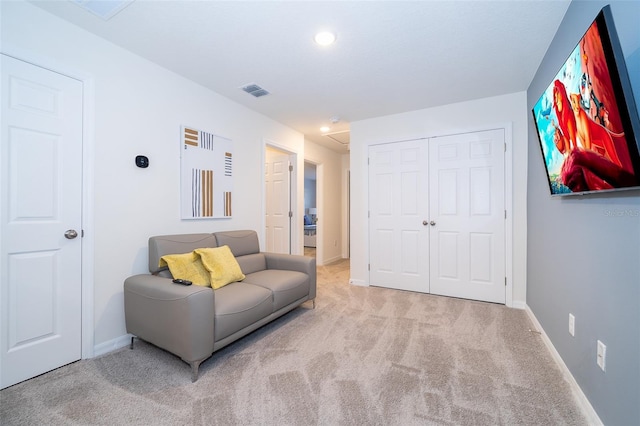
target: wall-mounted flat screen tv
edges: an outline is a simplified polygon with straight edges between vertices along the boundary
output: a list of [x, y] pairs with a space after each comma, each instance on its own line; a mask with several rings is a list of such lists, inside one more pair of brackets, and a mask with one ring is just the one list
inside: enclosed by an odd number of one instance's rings
[[627, 71], [609, 6], [606, 6], [598, 15], [533, 108], [533, 114], [552, 195], [567, 195], [640, 188], [640, 161], [637, 138], [640, 134], [640, 122]]

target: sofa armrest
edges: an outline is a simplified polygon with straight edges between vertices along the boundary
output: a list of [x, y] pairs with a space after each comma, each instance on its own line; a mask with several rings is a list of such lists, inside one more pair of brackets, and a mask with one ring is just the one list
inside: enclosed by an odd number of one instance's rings
[[198, 286], [185, 286], [173, 283], [171, 279], [147, 274], [142, 274], [127, 278], [124, 283], [124, 295], [125, 315], [127, 332], [139, 337], [178, 356], [189, 363], [206, 359], [213, 353], [214, 331], [214, 292], [211, 288]]
[[302, 272], [307, 274], [310, 280], [309, 300], [315, 299], [316, 295], [316, 261], [315, 257], [310, 257], [297, 255], [274, 253], [264, 253], [265, 256], [267, 269], [289, 270]]

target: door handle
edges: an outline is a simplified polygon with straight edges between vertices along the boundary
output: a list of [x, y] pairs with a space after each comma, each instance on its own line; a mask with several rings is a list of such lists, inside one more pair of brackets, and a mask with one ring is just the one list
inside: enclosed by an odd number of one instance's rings
[[64, 234], [65, 238], [70, 239], [75, 239], [78, 235], [77, 231], [70, 229], [71, 230], [67, 230]]
[[435, 226], [436, 224], [436, 222], [435, 221], [431, 221], [430, 224], [431, 226]]

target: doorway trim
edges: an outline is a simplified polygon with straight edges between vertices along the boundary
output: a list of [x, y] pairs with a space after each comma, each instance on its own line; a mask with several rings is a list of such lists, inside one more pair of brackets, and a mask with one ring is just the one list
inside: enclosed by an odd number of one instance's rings
[[81, 278], [81, 328], [81, 359], [93, 358], [95, 352], [94, 341], [94, 236], [95, 232], [93, 207], [94, 203], [93, 197], [94, 167], [94, 106], [95, 102], [94, 87], [94, 79], [91, 75], [60, 62], [50, 57], [41, 55], [19, 48], [8, 43], [3, 43], [0, 53], [16, 59], [66, 76], [82, 82], [82, 99], [83, 103], [82, 110], [82, 139], [82, 238], [81, 263], [82, 267]]

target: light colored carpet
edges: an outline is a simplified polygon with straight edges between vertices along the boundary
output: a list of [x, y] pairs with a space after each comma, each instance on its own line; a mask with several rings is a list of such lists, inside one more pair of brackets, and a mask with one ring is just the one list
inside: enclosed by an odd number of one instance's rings
[[496, 305], [379, 288], [356, 287], [348, 284], [348, 261], [318, 268], [319, 286], [316, 310], [308, 303], [217, 353], [201, 365], [199, 381], [191, 383], [189, 366], [174, 356], [137, 339], [134, 351], [125, 348], [97, 358], [81, 361], [1, 391], [1, 425], [378, 425], [586, 425], [586, 420], [538, 334], [530, 332], [531, 325], [525, 312]]

